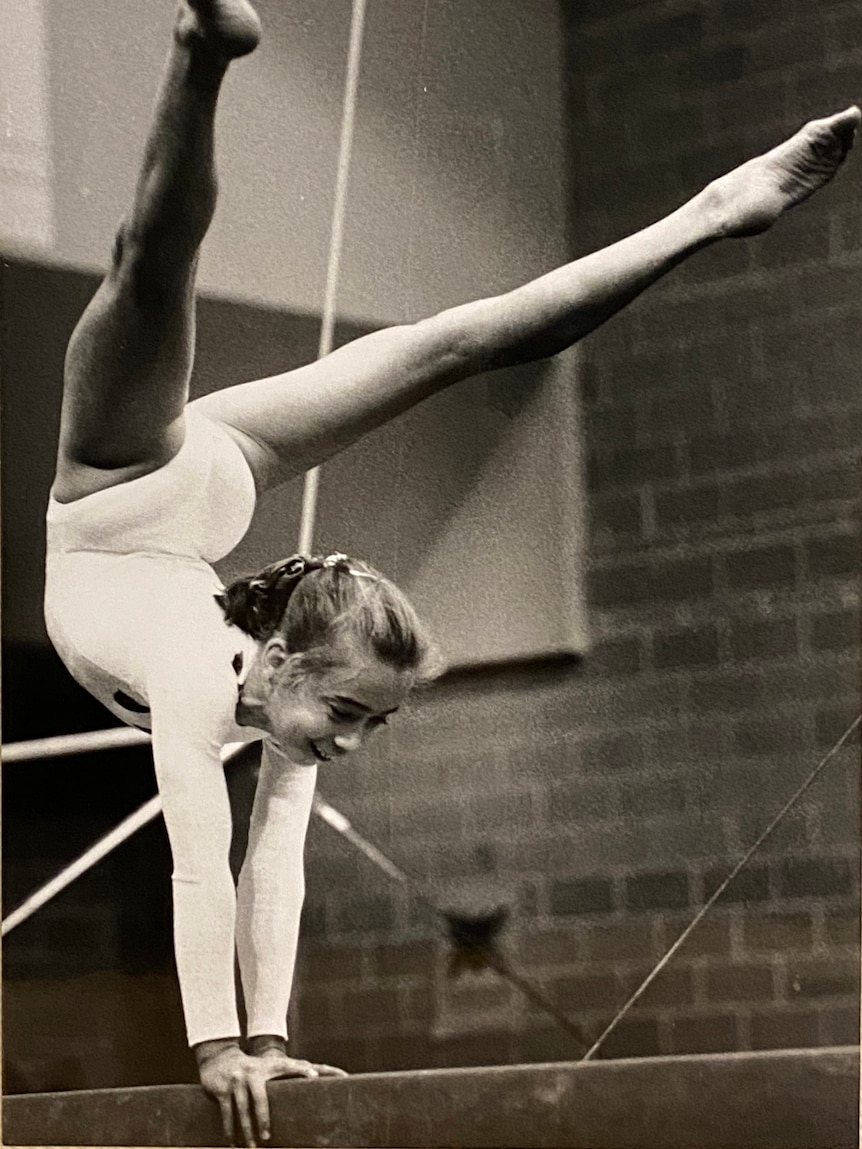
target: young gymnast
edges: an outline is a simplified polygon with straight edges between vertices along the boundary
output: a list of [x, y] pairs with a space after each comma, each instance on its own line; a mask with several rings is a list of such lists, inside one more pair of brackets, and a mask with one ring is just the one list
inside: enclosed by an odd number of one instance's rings
[[[718, 239], [760, 232], [831, 179], [850, 148], [861, 114], [855, 107], [807, 125], [785, 143], [715, 181], [665, 219], [610, 247], [500, 296], [453, 308], [423, 321], [373, 333], [306, 367], [187, 402], [194, 338], [194, 285], [198, 252], [214, 210], [213, 125], [219, 87], [231, 60], [255, 49], [260, 25], [249, 0], [181, 0], [167, 66], [131, 212], [119, 228], [109, 272], [73, 334], [67, 354], [57, 470], [48, 513], [46, 613], [50, 636], [73, 675], [123, 721], [149, 729], [173, 859], [175, 949], [189, 1042], [195, 1051], [203, 1086], [219, 1103], [227, 1137], [237, 1121], [247, 1144], [269, 1136], [268, 1079], [342, 1072], [287, 1056], [286, 1023], [303, 893], [303, 848], [318, 763], [350, 753], [398, 707], [416, 682], [433, 674], [433, 649], [404, 594], [366, 564], [337, 555], [315, 559], [294, 556], [224, 590], [209, 565], [235, 548], [249, 525], [258, 492], [301, 473], [443, 387], [483, 371], [555, 354], [594, 329], [683, 259]], [[228, 741], [263, 739], [263, 755], [244, 864], [236, 888], [228, 866], [232, 817], [219, 752]], [[248, 1024], [242, 1042], [233, 980], [238, 955]]]

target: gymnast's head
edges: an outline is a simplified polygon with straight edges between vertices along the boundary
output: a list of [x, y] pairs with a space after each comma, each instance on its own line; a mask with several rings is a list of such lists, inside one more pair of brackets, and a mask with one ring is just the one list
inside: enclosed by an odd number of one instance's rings
[[442, 668], [435, 646], [403, 591], [364, 562], [338, 554], [310, 559], [297, 555], [268, 567], [256, 575], [236, 580], [217, 598], [228, 624], [237, 626], [258, 641], [258, 653], [245, 679], [237, 712], [238, 722], [266, 730], [289, 758], [301, 765], [338, 759], [362, 745], [368, 735], [387, 721], [414, 687], [432, 681]]

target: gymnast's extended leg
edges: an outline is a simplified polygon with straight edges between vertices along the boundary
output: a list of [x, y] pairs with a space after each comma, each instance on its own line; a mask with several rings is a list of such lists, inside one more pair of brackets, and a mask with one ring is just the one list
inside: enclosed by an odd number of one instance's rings
[[183, 416], [193, 355], [194, 323], [194, 281], [199, 247], [214, 212], [216, 188], [213, 154], [214, 117], [219, 89], [231, 59], [254, 50], [259, 36], [258, 18], [247, 0], [181, 0], [171, 47], [131, 211], [118, 230], [110, 270], [75, 330], [67, 352], [55, 498], [68, 502], [159, 468], [180, 449], [184, 432]]
[[255, 444], [249, 455], [259, 486], [274, 485], [319, 462], [377, 426], [454, 381], [485, 370], [554, 355], [593, 330], [678, 263], [706, 245], [726, 237], [754, 234], [771, 226], [781, 215], [831, 180], [851, 146], [861, 113], [853, 106], [826, 119], [812, 121], [784, 143], [712, 182], [690, 201], [660, 221], [606, 249], [558, 269], [508, 293], [450, 309], [427, 320], [374, 333], [341, 348], [320, 361], [281, 376], [233, 387], [196, 401], [202, 409]]

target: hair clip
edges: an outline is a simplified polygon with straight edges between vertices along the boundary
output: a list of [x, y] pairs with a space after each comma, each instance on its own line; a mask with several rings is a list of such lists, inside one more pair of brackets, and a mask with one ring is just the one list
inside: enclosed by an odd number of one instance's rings
[[340, 569], [354, 577], [368, 579], [376, 582], [377, 576], [354, 568], [350, 566], [348, 556], [340, 552], [336, 552], [323, 559], [322, 566], [325, 568], [331, 568]]
[[294, 555], [287, 559], [274, 563], [267, 567], [258, 575], [249, 581], [249, 587], [256, 589], [267, 589], [273, 585], [273, 579], [276, 583], [282, 579], [296, 579], [305, 574], [308, 566], [306, 559], [300, 555]]
[[284, 562], [282, 574], [289, 578], [298, 578], [305, 574], [308, 568], [307, 560], [301, 555], [295, 555]]

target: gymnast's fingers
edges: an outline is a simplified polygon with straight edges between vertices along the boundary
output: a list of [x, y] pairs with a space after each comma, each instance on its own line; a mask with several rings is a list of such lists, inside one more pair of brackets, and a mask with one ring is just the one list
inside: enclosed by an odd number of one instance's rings
[[222, 1095], [217, 1098], [220, 1109], [223, 1128], [226, 1138], [231, 1145], [234, 1145], [233, 1128], [233, 1118], [231, 1097], [228, 1093], [227, 1095]]
[[273, 1065], [271, 1071], [271, 1077], [299, 1077], [316, 1078], [318, 1074], [317, 1068], [306, 1060], [285, 1057]]
[[255, 1121], [261, 1140], [269, 1140], [271, 1134], [269, 1101], [265, 1081], [262, 1077], [255, 1075], [249, 1079], [249, 1091], [252, 1098]]
[[314, 1064], [313, 1067], [320, 1076], [328, 1076], [345, 1077], [349, 1075], [346, 1070], [325, 1064]]
[[252, 1125], [247, 1082], [244, 1078], [239, 1078], [234, 1081], [233, 1088], [233, 1098], [245, 1145], [253, 1148], [256, 1144]]

